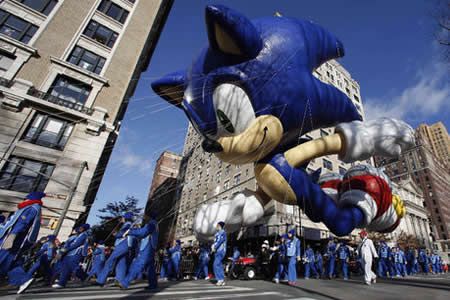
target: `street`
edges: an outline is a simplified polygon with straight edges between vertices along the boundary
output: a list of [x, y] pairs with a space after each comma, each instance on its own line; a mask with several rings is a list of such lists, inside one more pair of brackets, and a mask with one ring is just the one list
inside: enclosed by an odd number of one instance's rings
[[227, 286], [217, 287], [209, 282], [204, 281], [160, 282], [160, 289], [156, 292], [144, 290], [147, 283], [143, 282], [133, 285], [129, 290], [122, 290], [117, 287], [110, 286], [102, 288], [97, 286], [73, 284], [62, 290], [56, 290], [45, 287], [40, 287], [38, 283], [34, 285], [24, 294], [19, 296], [15, 294], [16, 289], [0, 289], [0, 299], [75, 299], [79, 300], [88, 299], [200, 299], [268, 299], [272, 300], [281, 299], [315, 299], [319, 300], [332, 299], [356, 299], [360, 300], [375, 299], [448, 299], [450, 290], [450, 276], [446, 274], [441, 276], [418, 276], [389, 280], [380, 280], [377, 284], [370, 286], [365, 286], [359, 278], [344, 281], [340, 279], [332, 280], [309, 280], [299, 279], [297, 287], [292, 287], [282, 284], [277, 285], [271, 282], [259, 280], [249, 281], [236, 280], [227, 282]]

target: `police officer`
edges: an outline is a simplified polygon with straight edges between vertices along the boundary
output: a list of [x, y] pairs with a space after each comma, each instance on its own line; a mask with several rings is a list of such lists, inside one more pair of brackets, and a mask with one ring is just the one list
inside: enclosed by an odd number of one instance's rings
[[129, 272], [125, 280], [120, 282], [123, 288], [128, 288], [130, 282], [136, 279], [143, 272], [146, 267], [148, 268], [148, 289], [157, 289], [157, 279], [155, 267], [155, 254], [158, 244], [159, 232], [158, 223], [156, 220], [156, 214], [151, 213], [149, 222], [141, 228], [132, 228], [124, 235], [132, 236], [141, 239], [138, 256], [133, 261], [129, 269]]
[[293, 286], [296, 285], [297, 277], [297, 261], [301, 261], [301, 256], [300, 241], [295, 235], [295, 229], [291, 229], [288, 233], [287, 249], [288, 267], [288, 284]]
[[128, 267], [127, 263], [129, 252], [134, 242], [132, 237], [128, 238], [123, 235], [131, 228], [134, 215], [130, 212], [126, 212], [128, 213], [123, 214], [121, 221], [122, 225], [118, 232], [115, 235], [115, 247], [109, 258], [107, 259], [103, 268], [99, 274], [98, 273], [96, 283], [103, 286], [106, 283], [107, 277], [111, 272], [115, 265], [115, 277], [117, 282], [124, 282]]
[[344, 280], [348, 280], [348, 264], [350, 255], [350, 251], [348, 246], [346, 245], [345, 241], [342, 241], [339, 245], [337, 249], [337, 253], [342, 267], [342, 271], [344, 279]]
[[61, 260], [61, 271], [58, 282], [58, 283], [51, 286], [54, 288], [59, 289], [65, 287], [66, 283], [70, 278], [73, 272], [75, 272], [83, 258], [83, 255], [87, 252], [88, 242], [88, 231], [90, 227], [89, 224], [84, 224], [78, 227], [76, 237], [65, 243], [63, 248], [60, 250]]
[[310, 246], [309, 244], [308, 244], [304, 254], [305, 272], [304, 277], [305, 275], [305, 279], [309, 279], [311, 277], [310, 276], [311, 271], [316, 278], [318, 278], [319, 277], [315, 266], [315, 258], [314, 251]]
[[181, 246], [181, 242], [180, 240], [176, 240], [174, 246], [169, 249], [168, 251], [170, 255], [170, 266], [171, 272], [169, 276], [171, 280], [172, 279], [179, 280], [180, 278], [180, 271], [181, 257], [182, 255], [181, 250], [182, 252]]
[[319, 277], [322, 277], [323, 273], [323, 258], [319, 250], [317, 250], [315, 254], [315, 261], [316, 269], [319, 275]]
[[160, 274], [160, 279], [164, 281], [167, 281], [172, 271], [171, 270], [170, 255], [169, 251], [170, 247], [170, 243], [167, 243], [166, 247], [163, 249], [162, 250], [162, 262]]
[[229, 275], [230, 279], [232, 277], [231, 275], [233, 272], [236, 264], [241, 255], [238, 247], [236, 246], [234, 246], [233, 249], [233, 251], [231, 259], [231, 266], [229, 271]]
[[103, 269], [105, 262], [106, 259], [104, 241], [102, 240], [97, 241], [99, 242], [94, 243], [94, 250], [92, 254], [92, 263], [89, 273], [88, 271], [88, 276], [89, 278], [95, 276], [97, 277], [101, 270]]
[[287, 234], [283, 234], [280, 238], [276, 243], [274, 247], [272, 247], [272, 251], [276, 252], [278, 254], [277, 257], [277, 264], [276, 271], [274, 277], [274, 282], [278, 284], [280, 281], [284, 279], [286, 274], [287, 260], [287, 255], [286, 257], [287, 250], [286, 245], [286, 241], [288, 237]]
[[18, 209], [6, 222], [0, 229], [0, 278], [6, 275], [13, 268], [20, 257], [20, 254], [31, 247], [36, 242], [40, 227], [40, 223], [42, 199], [47, 194], [40, 192], [33, 192], [28, 194], [25, 200], [18, 204]]
[[222, 262], [224, 257], [226, 253], [227, 239], [227, 235], [224, 229], [225, 223], [221, 221], [216, 224], [217, 231], [214, 238], [214, 242], [211, 247], [211, 251], [214, 255], [213, 269], [215, 277], [217, 281], [216, 286], [225, 286], [224, 273]]
[[329, 279], [332, 279], [334, 275], [335, 271], [336, 253], [336, 245], [332, 237], [331, 236], [327, 246], [326, 254], [328, 257], [328, 275]]
[[[391, 250], [389, 246], [387, 245], [385, 241], [381, 241], [380, 244], [378, 251], [378, 256], [379, 256], [377, 272], [379, 277], [386, 277], [388, 272], [390, 272], [389, 269], [389, 259]], [[393, 276], [390, 273], [391, 277]]]
[[194, 277], [194, 281], [201, 277], [202, 273], [204, 276], [204, 280], [209, 280], [209, 275], [208, 266], [210, 259], [210, 249], [207, 244], [203, 244], [200, 246], [199, 253], [199, 261], [196, 272]]

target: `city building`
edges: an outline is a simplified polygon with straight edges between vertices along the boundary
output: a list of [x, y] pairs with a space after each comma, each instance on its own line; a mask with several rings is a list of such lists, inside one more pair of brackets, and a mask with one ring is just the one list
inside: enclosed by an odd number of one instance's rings
[[[383, 167], [387, 175], [395, 182], [400, 182], [405, 180], [412, 179], [423, 192], [424, 200], [424, 205], [427, 209], [431, 220], [431, 230], [434, 241], [441, 241], [447, 245], [449, 244], [450, 222], [450, 174], [443, 162], [434, 155], [431, 146], [421, 130], [416, 130], [416, 146], [405, 152], [398, 158], [385, 158], [375, 157], [375, 164], [379, 167]], [[448, 247], [444, 245], [443, 248]]]
[[420, 134], [428, 143], [434, 155], [439, 159], [447, 166], [448, 170], [450, 170], [450, 137], [447, 130], [445, 126], [442, 122], [438, 122], [431, 125], [421, 124], [417, 129]]
[[[128, 99], [133, 95], [140, 73], [146, 69], [173, 1], [163, 0], [5, 0], [0, 2], [0, 210], [5, 215], [16, 210], [17, 204], [32, 190], [44, 191], [55, 196], [45, 198], [40, 235], [47, 235], [62, 226], [59, 237], [65, 240], [76, 222], [84, 222], [94, 199], [120, 128], [120, 124], [127, 107]], [[67, 207], [67, 215], [60, 224], [59, 219]]]
[[152, 181], [148, 197], [148, 202], [149, 202], [155, 190], [163, 183], [169, 178], [177, 178], [182, 158], [181, 156], [172, 152], [168, 151], [164, 151], [160, 156], [157, 161], [153, 174]]
[[402, 219], [397, 228], [391, 233], [387, 235], [395, 242], [400, 235], [403, 234], [416, 237], [420, 244], [424, 245], [428, 248], [432, 247], [432, 241], [430, 231], [430, 222], [428, 210], [424, 206], [424, 198], [421, 190], [410, 177], [408, 179], [399, 181], [398, 183], [393, 182], [393, 193], [400, 196], [403, 201], [406, 208], [406, 214]]
[[[202, 150], [200, 138], [191, 125], [189, 125], [184, 145], [183, 156], [190, 152], [190, 157], [186, 164], [185, 179], [179, 203], [176, 233], [176, 237], [186, 242], [195, 240], [192, 229], [192, 224], [196, 209], [200, 204], [222, 200], [230, 199], [233, 194], [246, 188], [256, 190], [256, 181], [254, 177], [253, 164], [237, 166], [221, 162], [213, 155]], [[324, 224], [311, 222], [304, 214], [300, 212], [298, 206], [291, 206], [272, 201], [266, 207], [266, 213], [260, 224], [246, 230], [242, 237], [249, 239], [284, 233], [292, 227], [296, 227], [299, 234], [301, 233], [307, 238], [313, 240], [326, 239], [330, 233]], [[364, 113], [359, 84], [353, 79], [347, 70], [336, 61], [329, 61], [314, 71], [314, 75], [322, 81], [333, 85], [348, 95], [364, 119]], [[309, 173], [321, 167], [323, 172], [333, 172], [344, 174], [350, 166], [338, 159], [336, 155], [332, 155], [312, 160], [308, 167]], [[311, 132], [307, 136], [314, 139], [333, 133], [333, 128], [326, 128]], [[307, 118], [298, 122], [314, 122]], [[364, 163], [372, 164], [371, 159]]]
[[151, 212], [156, 213], [159, 224], [159, 246], [164, 246], [169, 242], [173, 241], [175, 233], [175, 224], [177, 215], [177, 211], [176, 207], [178, 203], [179, 195], [179, 189], [182, 185], [183, 174], [179, 172], [181, 165], [183, 161], [181, 156], [169, 151], [164, 151], [160, 156], [157, 161], [153, 175], [152, 181], [145, 210], [145, 214], [148, 216]]
[[145, 209], [145, 215], [149, 216], [151, 212], [156, 214], [159, 225], [159, 234], [158, 247], [165, 247], [170, 242], [174, 241], [175, 229], [175, 224], [177, 213], [176, 208], [178, 197], [178, 182], [176, 178], [167, 177], [153, 192], [152, 196], [147, 203]]

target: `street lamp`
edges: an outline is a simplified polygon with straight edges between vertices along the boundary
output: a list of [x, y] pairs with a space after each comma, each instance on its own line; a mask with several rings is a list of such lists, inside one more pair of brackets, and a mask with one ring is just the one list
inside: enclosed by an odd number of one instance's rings
[[85, 167], [87, 171], [88, 169], [88, 165], [87, 161], [83, 161], [76, 177], [75, 183], [71, 188], [66, 202], [65, 203], [63, 210], [61, 214], [54, 232], [54, 235], [58, 236], [60, 230], [62, 226], [62, 224], [66, 216], [73, 198], [77, 189], [80, 180]]

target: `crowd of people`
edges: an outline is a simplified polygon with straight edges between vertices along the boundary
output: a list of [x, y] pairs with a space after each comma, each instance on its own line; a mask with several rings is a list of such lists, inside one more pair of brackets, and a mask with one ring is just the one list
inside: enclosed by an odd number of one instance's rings
[[[158, 287], [157, 262], [160, 267], [159, 280], [184, 280], [182, 265], [183, 259], [190, 259], [194, 264], [192, 278], [210, 280], [213, 275], [215, 284], [221, 286], [225, 285], [225, 265], [227, 253], [227, 235], [224, 222], [218, 222], [213, 243], [203, 243], [187, 249], [182, 247], [182, 242], [178, 240], [162, 249], [158, 249], [159, 229], [155, 214], [150, 214], [148, 222], [138, 222], [133, 214], [128, 212], [122, 215], [118, 229], [114, 234], [114, 247], [106, 247], [103, 241], [94, 239], [89, 224], [83, 224], [75, 228], [70, 236], [64, 242], [60, 242], [55, 235], [49, 235], [37, 240], [39, 229], [43, 193], [31, 193], [19, 205], [18, 210], [6, 220], [0, 218], [0, 279], [7, 279], [10, 285], [18, 287], [18, 293], [24, 292], [37, 277], [42, 277], [45, 283], [56, 289], [64, 288], [70, 280], [86, 281], [101, 286], [105, 285], [110, 277], [114, 278], [116, 284], [126, 290], [134, 280], [147, 278], [149, 290]], [[296, 232], [293, 228], [286, 234], [279, 236], [271, 246], [268, 240], [264, 241], [256, 256], [250, 253], [242, 255], [238, 246], [232, 247], [227, 275], [231, 277], [239, 260], [243, 257], [258, 257], [257, 262], [264, 269], [263, 274], [277, 283], [284, 281], [291, 286], [296, 284], [299, 269], [303, 270], [305, 279], [327, 277], [331, 279], [341, 276], [345, 281], [349, 278], [351, 272], [364, 274], [365, 283], [369, 285], [376, 282], [376, 277], [395, 277], [412, 275], [420, 272], [436, 274], [448, 271], [448, 267], [437, 253], [424, 249], [390, 247], [382, 240], [376, 248], [363, 229], [360, 233], [361, 241], [356, 249], [343, 240], [336, 243], [336, 239], [330, 239], [324, 249], [314, 248], [307, 244], [302, 252], [301, 240], [296, 236]], [[377, 276], [372, 270], [376, 264]]]

